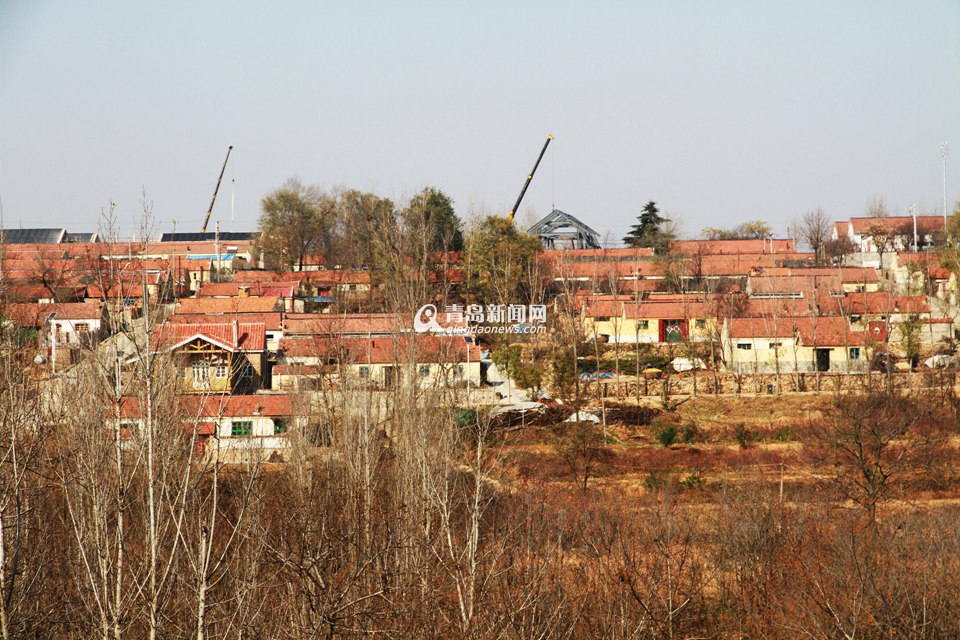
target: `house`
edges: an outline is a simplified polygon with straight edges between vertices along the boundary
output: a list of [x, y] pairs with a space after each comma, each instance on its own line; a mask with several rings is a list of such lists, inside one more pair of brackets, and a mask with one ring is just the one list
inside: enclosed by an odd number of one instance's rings
[[[240, 452], [260, 454], [289, 449], [288, 433], [299, 425], [292, 397], [281, 394], [224, 395], [178, 396], [175, 401], [154, 408], [161, 420], [168, 420], [179, 424], [185, 439], [196, 437], [197, 453], [208, 454], [215, 452], [218, 446], [221, 453]], [[120, 406], [120, 425], [127, 440], [139, 437], [143, 430], [143, 413], [140, 399], [136, 397], [124, 397]]]
[[382, 388], [388, 388], [398, 384], [415, 384], [421, 387], [456, 387], [469, 385], [477, 387], [484, 381], [482, 355], [479, 347], [460, 336], [444, 336], [413, 334], [394, 338], [356, 339], [347, 345], [345, 367], [348, 382], [373, 385]]
[[723, 349], [727, 369], [734, 372], [752, 374], [830, 372], [846, 373], [867, 371], [872, 354], [883, 344], [870, 332], [851, 328], [846, 318], [835, 316], [812, 317], [734, 318], [726, 320], [723, 335]]
[[700, 299], [678, 295], [655, 301], [649, 299], [639, 300], [622, 297], [617, 300], [610, 300], [587, 303], [583, 310], [585, 330], [588, 336], [597, 336], [606, 341], [617, 343], [655, 343], [666, 344], [690, 341], [698, 342], [711, 341], [716, 330], [716, 313], [713, 305]]
[[845, 236], [863, 253], [881, 253], [889, 251], [902, 251], [913, 247], [917, 249], [930, 246], [936, 234], [944, 231], [946, 222], [943, 216], [892, 216], [888, 217], [853, 217], [846, 221], [834, 223], [832, 231], [832, 239], [836, 240]]
[[266, 348], [265, 327], [263, 323], [247, 323], [234, 320], [229, 322], [194, 324], [165, 323], [157, 326], [151, 345], [155, 353], [171, 353], [176, 368], [179, 391], [185, 394], [212, 394], [251, 393], [257, 390], [269, 387], [269, 373]]
[[388, 388], [400, 383], [412, 383], [422, 388], [441, 388], [471, 385], [475, 387], [484, 382], [483, 373], [485, 366], [480, 348], [462, 337], [420, 334], [408, 334], [400, 336], [382, 337], [303, 336], [283, 339], [278, 355], [281, 378], [275, 381], [274, 389], [307, 387], [307, 381], [325, 374], [340, 384], [371, 386], [377, 388]]
[[[265, 313], [246, 313], [235, 317], [245, 323], [263, 323], [265, 328], [266, 349], [270, 352], [276, 352], [283, 337], [283, 314], [279, 312], [269, 312]], [[204, 324], [212, 320], [211, 316], [204, 314], [174, 314], [167, 317], [165, 322], [169, 324]], [[212, 318], [218, 322], [231, 321], [233, 317], [228, 315]]]

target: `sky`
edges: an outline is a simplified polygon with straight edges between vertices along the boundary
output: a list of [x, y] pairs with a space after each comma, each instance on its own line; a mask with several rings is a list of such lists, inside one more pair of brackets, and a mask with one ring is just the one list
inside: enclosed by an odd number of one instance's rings
[[152, 231], [199, 231], [229, 144], [234, 146], [213, 213], [224, 231], [255, 230], [261, 198], [292, 176], [312, 185], [365, 189], [400, 203], [428, 185], [450, 194], [461, 218], [509, 211], [548, 134], [555, 135], [520, 209], [518, 221], [532, 221], [558, 208], [582, 219], [612, 243], [619, 241], [651, 199], [692, 238], [705, 227], [731, 227], [746, 220], [766, 219], [781, 236], [802, 213], [820, 207], [836, 220], [864, 214], [869, 201], [881, 196], [892, 212], [942, 213], [943, 171], [940, 143], [948, 140], [947, 187], [950, 209], [960, 197], [960, 0], [651, 1], [461, 1], [147, 2], [0, 0], [0, 193], [5, 227], [66, 227], [71, 231], [95, 231], [111, 201], [124, 236], [140, 231], [144, 199], [152, 213]]

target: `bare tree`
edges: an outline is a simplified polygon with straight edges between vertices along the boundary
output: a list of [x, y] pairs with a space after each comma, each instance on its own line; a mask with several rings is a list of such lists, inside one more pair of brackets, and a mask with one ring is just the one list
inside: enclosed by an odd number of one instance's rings
[[803, 214], [799, 224], [799, 235], [809, 246], [815, 255], [815, 259], [819, 265], [824, 259], [824, 251], [825, 245], [830, 238], [831, 226], [831, 222], [828, 216], [820, 207]]

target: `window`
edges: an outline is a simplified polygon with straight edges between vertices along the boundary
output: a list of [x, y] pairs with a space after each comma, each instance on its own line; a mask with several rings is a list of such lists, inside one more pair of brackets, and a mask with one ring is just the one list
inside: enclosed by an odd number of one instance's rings
[[75, 328], [77, 333], [82, 333], [84, 334], [89, 333], [89, 323], [76, 323]]
[[209, 378], [209, 368], [206, 363], [200, 362], [195, 362], [192, 366], [192, 374], [194, 381], [199, 382], [207, 381]]
[[783, 343], [777, 342], [771, 342], [767, 345], [769, 349], [777, 349], [781, 348], [782, 344]]
[[228, 376], [228, 369], [227, 365], [223, 364], [218, 364], [215, 368], [214, 377], [217, 379], [226, 379]]
[[426, 364], [421, 364], [418, 368], [418, 373], [421, 378], [429, 377], [430, 373], [430, 366]]
[[750, 343], [737, 343], [737, 349], [740, 350], [752, 350], [752, 344]]
[[135, 436], [140, 434], [140, 423], [136, 422], [122, 421], [120, 424], [120, 429], [125, 430], [131, 435]]
[[454, 375], [458, 378], [462, 378], [464, 374], [464, 369], [463, 365], [459, 364], [456, 364], [453, 369]]
[[278, 435], [282, 434], [286, 432], [286, 425], [282, 420], [276, 419], [274, 421], [274, 435]]
[[231, 421], [231, 436], [239, 437], [242, 436], [248, 436], [252, 434], [253, 422], [251, 421]]
[[370, 379], [370, 368], [367, 366], [359, 366], [359, 377], [363, 379]]
[[851, 323], [859, 323], [861, 320], [861, 315], [851, 315], [850, 318]]
[[596, 318], [597, 322], [610, 322], [611, 318], [610, 316], [599, 316]]
[[850, 347], [849, 350], [849, 358], [851, 361], [855, 361], [860, 360], [861, 351], [859, 347]]
[[704, 319], [696, 319], [695, 322], [695, 327], [698, 329], [705, 329], [706, 327], [706, 320]]
[[647, 320], [640, 320], [639, 323], [639, 329], [642, 330], [648, 330], [649, 328], [649, 321]]

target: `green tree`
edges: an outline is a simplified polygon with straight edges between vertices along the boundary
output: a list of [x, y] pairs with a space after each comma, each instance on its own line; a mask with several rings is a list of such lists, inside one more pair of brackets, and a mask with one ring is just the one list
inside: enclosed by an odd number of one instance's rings
[[452, 251], [457, 252], [464, 249], [463, 224], [454, 211], [453, 200], [439, 189], [428, 187], [411, 198], [409, 204], [401, 213], [401, 217], [407, 226], [421, 228], [425, 233], [429, 251], [438, 253]]
[[628, 247], [639, 248], [644, 247], [653, 248], [656, 253], [664, 253], [669, 249], [669, 245], [674, 239], [674, 233], [663, 225], [669, 220], [660, 216], [660, 211], [652, 200], [644, 206], [642, 213], [638, 217], [638, 222], [631, 227], [631, 231], [622, 239]]
[[332, 227], [334, 199], [315, 186], [305, 186], [297, 179], [291, 178], [280, 187], [263, 198], [261, 202], [261, 214], [259, 220], [260, 235], [256, 243], [256, 248], [261, 254], [268, 267], [283, 271], [302, 267], [307, 256], [319, 254], [326, 256], [332, 242]]
[[464, 262], [469, 292], [476, 300], [483, 303], [502, 304], [542, 303], [542, 300], [530, 300], [530, 286], [526, 276], [533, 271], [543, 249], [537, 238], [518, 230], [514, 224], [505, 218], [491, 216], [484, 219], [466, 237]]

